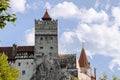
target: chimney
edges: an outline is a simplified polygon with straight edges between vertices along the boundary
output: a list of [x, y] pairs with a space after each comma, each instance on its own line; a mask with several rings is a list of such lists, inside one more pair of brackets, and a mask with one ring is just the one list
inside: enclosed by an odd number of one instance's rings
[[12, 49], [13, 47], [13, 54], [12, 54], [14, 57], [17, 51], [17, 46], [14, 42]]
[[94, 68], [94, 76], [95, 80], [96, 80], [96, 68]]

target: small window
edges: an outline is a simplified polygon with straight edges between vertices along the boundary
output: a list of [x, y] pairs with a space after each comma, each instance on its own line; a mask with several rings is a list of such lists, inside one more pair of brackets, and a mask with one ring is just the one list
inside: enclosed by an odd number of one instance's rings
[[53, 40], [53, 37], [51, 37], [51, 40]]
[[30, 64], [33, 65], [33, 62]]
[[22, 63], [18, 63], [18, 66], [22, 65], [20, 64]]
[[28, 65], [28, 61], [26, 64]]
[[25, 70], [23, 70], [22, 73], [22, 75], [25, 75]]
[[40, 36], [40, 40], [43, 40], [42, 36], [41, 38]]
[[87, 70], [85, 70], [85, 74], [87, 74]]
[[50, 37], [50, 42], [53, 43], [53, 37]]
[[44, 56], [44, 53], [42, 53], [42, 56]]
[[51, 50], [53, 50], [53, 47], [50, 47]]
[[52, 53], [48, 53], [50, 54], [51, 57], [52, 55]]
[[45, 37], [45, 40], [47, 40], [47, 37]]
[[43, 49], [42, 45], [40, 48], [41, 49]]

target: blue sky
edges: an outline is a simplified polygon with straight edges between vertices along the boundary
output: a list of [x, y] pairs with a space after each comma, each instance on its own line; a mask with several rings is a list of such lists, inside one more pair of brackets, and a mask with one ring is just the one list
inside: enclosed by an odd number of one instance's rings
[[83, 41], [84, 43], [84, 47], [86, 51], [86, 53], [91, 63], [92, 68], [97, 66], [97, 71], [98, 77], [102, 75], [103, 72], [105, 72], [112, 76], [112, 74], [117, 74], [115, 75], [120, 76], [120, 0], [53, 0], [11, 0], [11, 4], [12, 10], [9, 10], [17, 14], [17, 21], [15, 22], [15, 26], [10, 23], [8, 23], [8, 24], [4, 29], [0, 30], [0, 45], [3, 46], [11, 46], [14, 42], [18, 45], [34, 45], [34, 21], [35, 19], [39, 19], [43, 16], [46, 9], [47, 8], [50, 15], [53, 19], [58, 19], [59, 25], [58, 23], [59, 31], [59, 53], [64, 54], [62, 53], [67, 54], [77, 53], [78, 57], [79, 57], [82, 46], [81, 45]]

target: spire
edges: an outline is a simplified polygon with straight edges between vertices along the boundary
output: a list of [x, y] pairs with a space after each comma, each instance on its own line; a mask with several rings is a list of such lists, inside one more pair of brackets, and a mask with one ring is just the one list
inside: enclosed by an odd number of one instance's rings
[[89, 68], [90, 66], [89, 62], [88, 62], [86, 54], [84, 48], [82, 48], [81, 54], [78, 62], [80, 67], [84, 67]]
[[49, 15], [47, 11], [47, 8], [46, 11], [43, 17], [42, 16], [42, 20], [51, 20], [51, 17]]

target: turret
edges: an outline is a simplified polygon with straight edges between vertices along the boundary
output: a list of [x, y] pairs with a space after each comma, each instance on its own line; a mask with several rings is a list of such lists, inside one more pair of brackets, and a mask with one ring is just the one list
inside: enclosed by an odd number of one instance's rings
[[79, 66], [81, 70], [81, 73], [83, 73], [89, 76], [91, 76], [90, 69], [90, 63], [88, 61], [84, 48], [82, 48], [81, 54], [79, 59], [78, 62]]
[[14, 57], [15, 56], [17, 52], [17, 46], [14, 42], [12, 49], [13, 49], [12, 53]]

